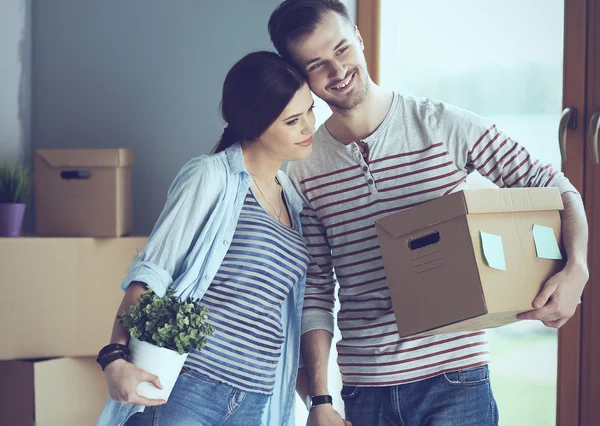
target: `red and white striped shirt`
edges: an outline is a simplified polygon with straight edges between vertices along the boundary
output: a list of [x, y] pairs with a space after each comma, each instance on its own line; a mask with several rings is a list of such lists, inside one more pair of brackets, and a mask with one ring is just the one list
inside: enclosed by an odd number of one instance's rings
[[470, 171], [476, 169], [499, 187], [522, 187], [557, 186], [561, 192], [576, 191], [561, 172], [532, 159], [526, 149], [479, 116], [450, 105], [426, 99], [406, 97], [395, 94], [392, 105], [385, 119], [374, 133], [362, 141], [369, 146], [368, 164], [363, 158], [357, 143], [343, 144], [334, 139], [323, 124], [313, 137], [313, 153], [308, 159], [291, 164], [289, 174], [307, 204], [301, 215], [304, 235], [311, 257], [308, 272], [302, 332], [318, 329], [334, 330], [333, 312], [336, 280], [339, 284], [340, 309], [337, 320], [342, 338], [337, 344], [339, 368], [345, 385], [380, 386], [395, 385], [424, 379], [438, 374], [488, 363], [490, 356], [485, 331], [446, 334], [419, 338], [400, 339], [397, 328], [374, 224], [377, 219], [406, 208], [466, 188], [465, 181]]

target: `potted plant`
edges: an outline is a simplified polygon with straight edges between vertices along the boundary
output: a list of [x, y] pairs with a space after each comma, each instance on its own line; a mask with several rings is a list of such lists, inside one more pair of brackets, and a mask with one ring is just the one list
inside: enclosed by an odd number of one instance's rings
[[19, 164], [0, 164], [0, 236], [16, 237], [20, 236], [25, 208], [25, 202], [30, 190], [30, 177], [27, 169]]
[[141, 296], [139, 303], [129, 307], [127, 311], [123, 311], [120, 322], [130, 333], [129, 349], [132, 363], [137, 367], [158, 376], [163, 387], [162, 391], [148, 382], [141, 382], [137, 389], [138, 394], [150, 398], [155, 398], [167, 400], [189, 353], [195, 350], [199, 350], [205, 345], [207, 337], [214, 333], [214, 328], [206, 322], [208, 318], [208, 310], [205, 306], [201, 306], [198, 299], [179, 300], [175, 295], [175, 287], [170, 285], [164, 297], [157, 296], [151, 289], [146, 290]]

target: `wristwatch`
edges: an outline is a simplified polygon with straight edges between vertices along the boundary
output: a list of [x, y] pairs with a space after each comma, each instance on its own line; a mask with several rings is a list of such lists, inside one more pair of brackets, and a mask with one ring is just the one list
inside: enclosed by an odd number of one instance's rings
[[331, 395], [325, 395], [313, 396], [307, 395], [305, 399], [305, 404], [308, 411], [309, 411], [314, 407], [318, 405], [325, 404], [332, 404], [333, 400]]

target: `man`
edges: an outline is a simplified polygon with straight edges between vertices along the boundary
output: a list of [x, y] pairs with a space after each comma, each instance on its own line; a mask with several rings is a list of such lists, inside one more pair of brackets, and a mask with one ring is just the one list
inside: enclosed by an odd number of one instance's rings
[[312, 259], [309, 267], [303, 318], [302, 350], [308, 377], [308, 391], [314, 400], [307, 424], [321, 426], [348, 425], [328, 402], [327, 365], [334, 325], [333, 312], [335, 286], [338, 281], [341, 308], [336, 319], [343, 338], [337, 345], [343, 384], [342, 394], [347, 418], [356, 426], [397, 425], [497, 425], [497, 408], [488, 382], [489, 349], [484, 331], [447, 334], [421, 338], [399, 339], [374, 224], [375, 220], [407, 207], [463, 189], [469, 172], [476, 170], [500, 187], [527, 187], [554, 186], [560, 189], [566, 210], [562, 213], [564, 246], [569, 260], [563, 270], [547, 282], [532, 304], [534, 309], [519, 318], [541, 320], [548, 327], [559, 328], [573, 315], [588, 277], [586, 260], [587, 225], [581, 197], [561, 172], [532, 159], [525, 149], [479, 116], [444, 103], [402, 96], [376, 86], [368, 75], [361, 36], [340, 0], [286, 0], [271, 14], [268, 31], [278, 52], [304, 72], [312, 91], [329, 104], [334, 113], [313, 136], [313, 156], [292, 165], [289, 174], [306, 201], [302, 224]]

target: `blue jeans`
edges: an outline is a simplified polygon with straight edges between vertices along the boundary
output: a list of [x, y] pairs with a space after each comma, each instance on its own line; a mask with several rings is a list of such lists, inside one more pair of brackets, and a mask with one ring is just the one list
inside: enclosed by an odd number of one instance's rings
[[260, 426], [263, 411], [268, 401], [269, 396], [262, 394], [241, 391], [230, 386], [213, 380], [193, 370], [187, 370], [180, 375], [166, 404], [156, 407], [147, 407], [143, 413], [137, 413], [126, 422], [126, 426]]
[[491, 390], [488, 366], [481, 366], [470, 369], [446, 373], [416, 382], [394, 386], [382, 387], [369, 387], [343, 386], [341, 393], [345, 406], [346, 417], [355, 426], [498, 426], [497, 406]]

